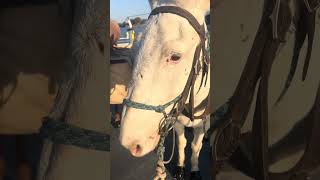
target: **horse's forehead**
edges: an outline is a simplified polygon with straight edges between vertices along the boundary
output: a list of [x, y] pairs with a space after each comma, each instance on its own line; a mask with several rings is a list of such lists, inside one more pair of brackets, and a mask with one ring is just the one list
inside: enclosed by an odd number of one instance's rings
[[159, 30], [161, 34], [162, 38], [178, 38], [186, 35], [191, 36], [192, 34], [192, 27], [185, 18], [181, 17], [177, 15], [171, 14], [160, 14], [162, 15], [158, 17], [157, 21], [159, 21], [155, 24], [156, 26], [158, 25]]

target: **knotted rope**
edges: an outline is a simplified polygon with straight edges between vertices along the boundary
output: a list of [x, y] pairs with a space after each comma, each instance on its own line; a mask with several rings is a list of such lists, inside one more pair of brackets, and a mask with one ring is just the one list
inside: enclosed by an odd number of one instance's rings
[[[160, 126], [160, 141], [157, 150], [158, 161], [157, 162], [156, 174], [153, 180], [165, 180], [166, 176], [166, 171], [165, 164], [168, 164], [172, 160], [175, 148], [175, 134], [174, 129], [173, 127], [177, 119], [176, 117], [166, 117]], [[172, 130], [173, 134], [173, 140], [172, 151], [170, 157], [167, 161], [164, 161], [165, 145], [164, 146], [165, 139], [171, 130]]]

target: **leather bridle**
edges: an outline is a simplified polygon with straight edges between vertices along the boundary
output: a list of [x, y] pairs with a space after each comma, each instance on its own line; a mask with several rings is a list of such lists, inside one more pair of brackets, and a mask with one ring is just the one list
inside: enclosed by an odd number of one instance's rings
[[[188, 105], [189, 118], [192, 120], [196, 118], [200, 118], [204, 119], [209, 112], [209, 94], [206, 99], [207, 103], [205, 110], [203, 114], [199, 116], [194, 117], [194, 100], [195, 82], [200, 71], [202, 68], [202, 76], [201, 83], [199, 89], [201, 88], [203, 84], [206, 85], [208, 74], [208, 69], [210, 64], [210, 60], [207, 55], [205, 46], [206, 38], [205, 29], [204, 25], [200, 25], [196, 18], [190, 13], [186, 10], [182, 8], [175, 6], [161, 6], [152, 10], [149, 16], [149, 18], [152, 16], [164, 13], [169, 13], [177, 15], [186, 19], [197, 33], [200, 37], [200, 41], [196, 48], [193, 59], [192, 68], [187, 80], [186, 84], [181, 94], [171, 101], [163, 105], [155, 106], [145, 104], [132, 101], [128, 99], [124, 99], [124, 104], [128, 107], [137, 108], [135, 109], [152, 110], [164, 114], [164, 118], [167, 118], [168, 116], [177, 117]], [[168, 107], [173, 104], [172, 110], [167, 114], [164, 110]], [[189, 103], [186, 104], [186, 101], [189, 96]], [[202, 50], [202, 58], [200, 56]]]

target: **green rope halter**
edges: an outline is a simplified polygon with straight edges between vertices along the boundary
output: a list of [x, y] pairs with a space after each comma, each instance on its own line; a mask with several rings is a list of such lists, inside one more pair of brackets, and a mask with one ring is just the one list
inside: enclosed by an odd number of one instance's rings
[[177, 103], [181, 98], [181, 94], [174, 99], [163, 105], [153, 106], [155, 105], [150, 105], [142, 103], [135, 102], [130, 100], [131, 99], [124, 99], [123, 104], [127, 106], [127, 107], [131, 107], [136, 109], [140, 109], [154, 111], [160, 113], [162, 113], [166, 115], [165, 110], [165, 109], [171, 105]]

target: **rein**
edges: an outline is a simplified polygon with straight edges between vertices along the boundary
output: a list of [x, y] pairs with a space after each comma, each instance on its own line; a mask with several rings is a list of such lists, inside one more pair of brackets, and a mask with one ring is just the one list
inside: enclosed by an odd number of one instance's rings
[[[190, 13], [186, 10], [182, 8], [175, 6], [161, 6], [152, 10], [149, 17], [163, 13], [169, 13], [177, 15], [186, 19], [200, 37], [200, 41], [195, 50], [194, 56], [190, 73], [187, 80], [186, 84], [181, 94], [172, 100], [162, 105], [155, 106], [137, 102], [135, 102], [129, 99], [124, 99], [123, 104], [127, 106], [132, 108], [153, 111], [160, 113], [163, 113], [164, 117], [162, 121], [159, 126], [160, 141], [157, 149], [158, 161], [157, 176], [153, 179], [164, 179], [166, 176], [165, 168], [164, 164], [169, 163], [172, 158], [174, 151], [174, 144], [173, 147], [171, 156], [168, 161], [164, 161], [164, 150], [165, 152], [164, 141], [169, 133], [173, 128], [178, 116], [186, 107], [188, 104], [189, 113], [189, 117], [192, 121], [196, 118], [204, 118], [209, 112], [209, 100], [207, 103], [204, 113], [200, 116], [194, 117], [194, 87], [196, 79], [201, 69], [202, 71], [201, 83], [199, 89], [200, 90], [203, 85], [205, 86], [207, 81], [208, 75], [208, 71], [210, 60], [207, 54], [207, 50], [205, 46], [206, 38], [206, 34], [204, 25], [200, 25], [196, 18]], [[167, 115], [165, 109], [172, 105], [174, 106], [172, 108]], [[189, 96], [189, 103], [186, 104], [186, 101]], [[200, 58], [201, 51], [203, 56]], [[172, 138], [175, 138], [174, 134]], [[206, 98], [209, 99], [209, 96]]]

